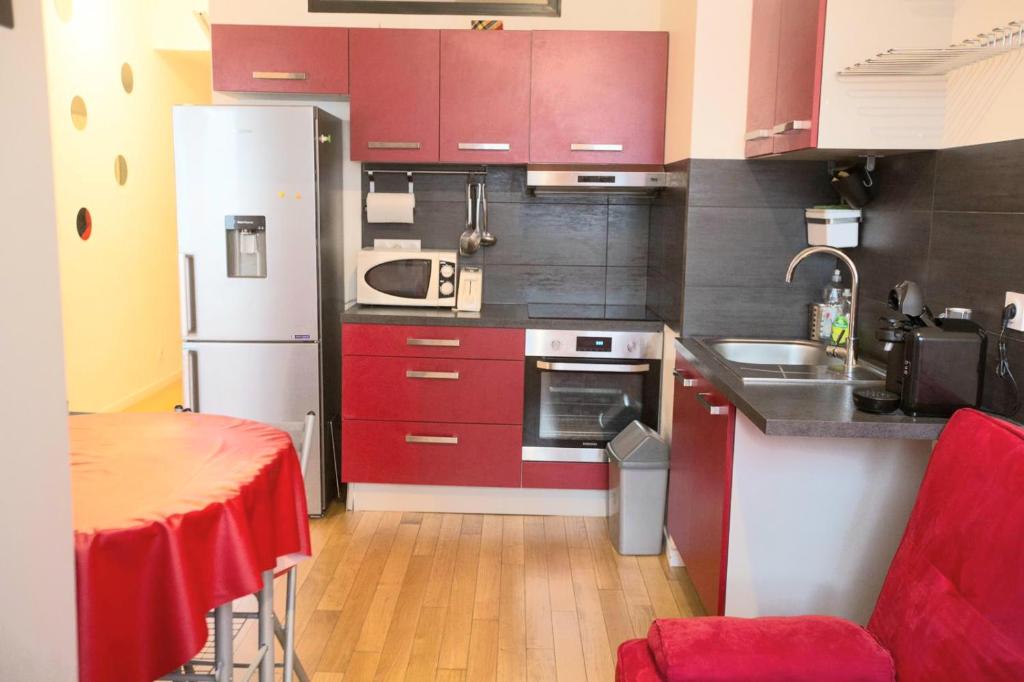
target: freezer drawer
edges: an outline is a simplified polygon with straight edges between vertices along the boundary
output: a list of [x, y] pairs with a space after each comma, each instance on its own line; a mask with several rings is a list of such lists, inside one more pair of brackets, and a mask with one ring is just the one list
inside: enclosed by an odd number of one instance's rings
[[178, 240], [181, 274], [182, 336], [188, 340], [318, 341], [318, 299], [317, 168], [314, 108], [310, 107], [183, 107], [174, 108], [174, 134], [177, 198]]
[[323, 452], [331, 452], [330, 442], [324, 443], [325, 426], [333, 415], [322, 416], [319, 375], [319, 343], [263, 343], [185, 342], [183, 346], [186, 406], [198, 412], [231, 416], [279, 425], [286, 423], [294, 423], [293, 439], [301, 437], [301, 424], [307, 411], [313, 411], [318, 415], [319, 437], [312, 450], [305, 475], [308, 507], [311, 514], [320, 514], [324, 507], [324, 477]]

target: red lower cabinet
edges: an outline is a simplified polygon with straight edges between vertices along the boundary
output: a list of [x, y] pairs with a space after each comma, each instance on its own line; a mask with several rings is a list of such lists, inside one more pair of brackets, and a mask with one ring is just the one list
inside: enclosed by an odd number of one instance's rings
[[342, 419], [360, 419], [495, 424], [517, 424], [522, 422], [524, 369], [524, 361], [353, 356], [344, 356], [342, 366]]
[[733, 439], [735, 424], [735, 408], [715, 393], [711, 386], [682, 358], [677, 356], [676, 362], [667, 522], [669, 532], [708, 615], [724, 615], [732, 473]]
[[348, 420], [344, 422], [342, 441], [344, 456], [342, 464], [343, 481], [353, 482], [502, 487], [520, 487], [521, 426]]
[[584, 489], [607, 490], [609, 485], [608, 464], [604, 463], [531, 462], [522, 462], [522, 487], [527, 488], [575, 489]]

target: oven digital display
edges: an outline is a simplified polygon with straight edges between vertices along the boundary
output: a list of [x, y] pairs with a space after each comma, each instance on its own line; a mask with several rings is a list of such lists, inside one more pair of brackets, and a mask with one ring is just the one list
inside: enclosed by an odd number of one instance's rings
[[576, 350], [590, 352], [612, 352], [612, 341], [611, 337], [602, 337], [578, 336], [576, 340]]

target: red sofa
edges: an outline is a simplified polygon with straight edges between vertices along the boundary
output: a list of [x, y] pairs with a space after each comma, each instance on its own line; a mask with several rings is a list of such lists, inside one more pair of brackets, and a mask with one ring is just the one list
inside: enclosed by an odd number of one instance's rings
[[646, 638], [625, 642], [618, 649], [617, 681], [645, 682], [893, 682], [1024, 682], [1024, 429], [972, 410], [961, 410], [950, 420], [935, 449], [906, 530], [867, 628], [838, 618], [817, 616], [744, 619], [727, 617], [656, 620]]

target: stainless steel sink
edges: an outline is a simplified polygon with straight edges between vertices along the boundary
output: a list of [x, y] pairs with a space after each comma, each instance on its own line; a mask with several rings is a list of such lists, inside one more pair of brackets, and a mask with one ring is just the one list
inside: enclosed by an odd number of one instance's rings
[[745, 338], [721, 338], [717, 339], [704, 339], [699, 341], [709, 350], [717, 355], [746, 383], [833, 383], [878, 384], [884, 380], [884, 375], [879, 368], [861, 361], [855, 369], [853, 378], [844, 374], [843, 360], [830, 357], [822, 344], [804, 340], [749, 339]]

